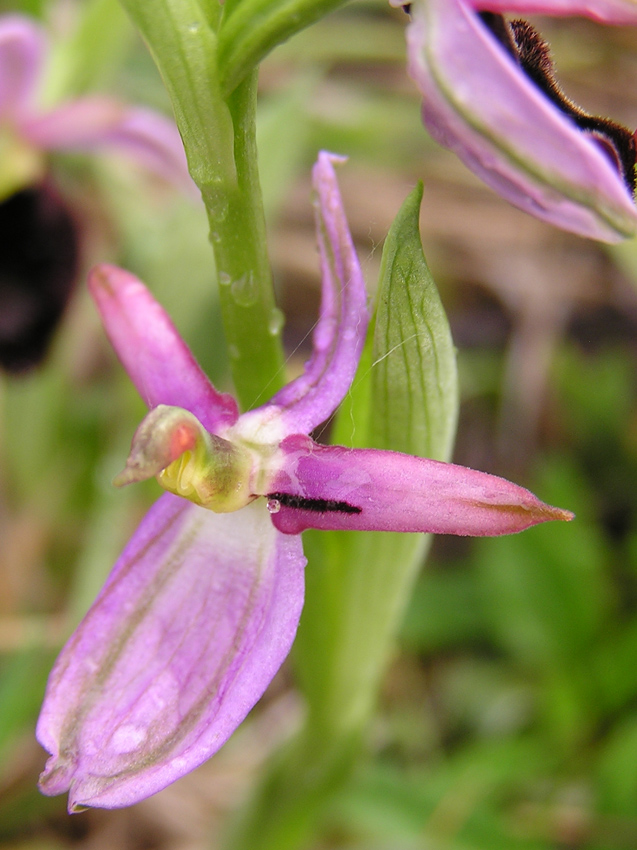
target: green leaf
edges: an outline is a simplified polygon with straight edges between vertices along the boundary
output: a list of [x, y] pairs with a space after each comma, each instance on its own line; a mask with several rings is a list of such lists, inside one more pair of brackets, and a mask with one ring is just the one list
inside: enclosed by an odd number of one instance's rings
[[[418, 186], [404, 203], [386, 239], [382, 257], [377, 311], [370, 356], [363, 357], [351, 394], [337, 416], [332, 442], [350, 445], [364, 445], [445, 459], [449, 457], [457, 420], [457, 390], [454, 349], [446, 317], [423, 255], [418, 226], [422, 186]], [[307, 600], [296, 645], [299, 671], [311, 707], [325, 724], [356, 725], [366, 719], [417, 573], [429, 543], [427, 536], [394, 533], [310, 532], [305, 535], [311, 551], [317, 546], [324, 554], [309, 562]]]
[[219, 66], [223, 90], [226, 95], [232, 92], [275, 46], [344, 4], [347, 0], [243, 0], [239, 3], [229, 2], [219, 32]]
[[383, 252], [374, 344], [372, 420], [372, 442], [374, 446], [441, 460], [450, 460], [457, 422], [458, 395], [455, 353], [446, 316], [423, 253], [418, 228], [418, 218], [423, 189], [420, 184], [407, 199], [389, 233]]

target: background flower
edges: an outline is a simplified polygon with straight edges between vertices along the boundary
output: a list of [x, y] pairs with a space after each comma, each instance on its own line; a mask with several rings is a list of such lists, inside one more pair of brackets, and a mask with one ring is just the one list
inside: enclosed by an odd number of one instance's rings
[[[437, 141], [455, 152], [475, 173], [513, 204], [545, 221], [581, 235], [613, 242], [635, 233], [637, 214], [633, 200], [634, 144], [630, 131], [624, 133], [630, 147], [625, 164], [619, 161], [611, 135], [582, 129], [571, 114], [537, 85], [518, 59], [514, 38], [503, 29], [499, 38], [480, 16], [482, 4], [455, 0], [420, 0], [412, 5], [413, 21], [408, 28], [409, 71], [423, 94], [423, 115], [426, 126]], [[574, 5], [572, 10], [617, 23], [625, 23], [633, 4], [599, 3]], [[508, 10], [515, 14], [537, 11], [536, 4], [510, 3]], [[544, 2], [543, 11], [565, 14], [571, 8]], [[539, 63], [546, 65], [546, 57], [541, 59], [536, 45], [533, 49]], [[628, 171], [630, 186], [623, 178]]]
[[197, 193], [188, 173], [186, 159], [177, 129], [169, 119], [143, 107], [132, 107], [111, 97], [82, 96], [45, 110], [38, 101], [46, 72], [47, 39], [43, 30], [31, 19], [16, 15], [0, 16], [0, 219], [0, 365], [9, 372], [20, 373], [42, 361], [73, 289], [80, 261], [81, 223], [57, 185], [50, 155], [56, 152], [118, 152], [194, 197]]

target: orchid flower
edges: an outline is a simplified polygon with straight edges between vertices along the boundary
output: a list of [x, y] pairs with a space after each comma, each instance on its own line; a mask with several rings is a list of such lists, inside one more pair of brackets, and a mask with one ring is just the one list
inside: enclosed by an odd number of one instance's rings
[[46, 155], [53, 151], [92, 151], [100, 148], [117, 150], [133, 157], [141, 164], [168, 180], [188, 188], [192, 187], [181, 139], [173, 122], [149, 109], [129, 106], [113, 98], [97, 96], [81, 97], [46, 111], [37, 105], [37, 93], [43, 81], [47, 48], [45, 33], [31, 19], [18, 15], [5, 15], [0, 18], [0, 171], [0, 199], [7, 197], [14, 192], [40, 182], [46, 171]]
[[305, 561], [300, 533], [307, 528], [433, 532], [466, 535], [505, 535], [547, 520], [572, 518], [568, 512], [547, 506], [526, 490], [497, 477], [463, 467], [387, 451], [319, 445], [308, 434], [331, 415], [351, 386], [369, 323], [365, 287], [345, 217], [333, 167], [338, 158], [323, 152], [313, 170], [322, 279], [322, 310], [313, 334], [313, 351], [303, 374], [284, 387], [264, 406], [240, 415], [233, 398], [213, 388], [160, 305], [134, 275], [109, 265], [94, 269], [89, 284], [112, 344], [150, 411], [135, 433], [126, 467], [114, 482], [121, 485], [155, 476], [167, 491], [149, 511], [119, 559], [98, 598], [62, 652], [51, 674], [36, 734], [51, 756], [40, 782], [45, 794], [69, 793], [69, 809], [125, 806], [151, 795], [206, 760], [221, 747], [262, 694], [291, 649], [303, 603]]
[[508, 11], [514, 14], [585, 15], [601, 22], [618, 24], [637, 23], [637, 3], [629, 0], [431, 0], [418, 0], [410, 5], [413, 19], [408, 28], [409, 71], [423, 95], [423, 118], [428, 131], [441, 144], [453, 150], [469, 168], [506, 199], [523, 210], [558, 227], [591, 238], [613, 242], [636, 233], [637, 213], [634, 202], [635, 141], [632, 133], [609, 120], [588, 115], [565, 96], [555, 80], [549, 49], [535, 30], [524, 21], [507, 22], [499, 13]]

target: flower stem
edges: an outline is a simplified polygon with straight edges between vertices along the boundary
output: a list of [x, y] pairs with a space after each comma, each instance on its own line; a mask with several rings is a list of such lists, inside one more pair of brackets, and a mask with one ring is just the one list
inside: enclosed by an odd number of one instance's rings
[[201, 193], [207, 211], [220, 291], [221, 308], [234, 382], [241, 405], [245, 408], [259, 405], [280, 387], [283, 361], [279, 322], [273, 322], [274, 298], [265, 235], [265, 227], [256, 156], [255, 127], [256, 71], [251, 72], [227, 99], [221, 95], [217, 62], [217, 37], [210, 18], [197, 0], [121, 0], [147, 42], [170, 95], [176, 119], [184, 144], [191, 174]]
[[[280, 323], [276, 319], [272, 281], [267, 249], [264, 213], [258, 173], [255, 127], [257, 72], [253, 70], [227, 99], [234, 130], [234, 160], [236, 168], [236, 185], [227, 196], [228, 209], [215, 216], [208, 206], [212, 242], [216, 258], [220, 288], [220, 300], [230, 359], [240, 401], [244, 408], [251, 408], [265, 402], [281, 386], [283, 377], [283, 360], [280, 339]], [[261, 362], [264, 358], [269, 366], [266, 372]]]

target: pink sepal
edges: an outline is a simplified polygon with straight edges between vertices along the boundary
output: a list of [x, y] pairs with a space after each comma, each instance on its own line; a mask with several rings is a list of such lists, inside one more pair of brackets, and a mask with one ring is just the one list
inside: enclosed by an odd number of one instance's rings
[[[408, 29], [409, 71], [423, 94], [423, 115], [426, 126], [437, 141], [454, 151], [466, 165], [507, 200], [529, 213], [552, 224], [590, 238], [615, 242], [637, 230], [637, 208], [620, 172], [591, 135], [580, 130], [540, 90], [486, 28], [470, 4], [461, 0], [429, 0], [413, 4], [414, 20]], [[602, 4], [590, 3], [591, 8], [602, 8]]]
[[232, 425], [238, 419], [238, 407], [231, 395], [220, 393], [215, 389], [180, 336], [168, 315], [138, 278], [126, 271], [112, 265], [99, 265], [89, 275], [89, 287], [100, 313], [108, 336], [123, 365], [149, 408], [162, 404], [184, 408], [193, 413], [206, 429], [215, 433], [226, 426]]
[[278, 511], [271, 515], [277, 529], [289, 534], [297, 534], [308, 528], [354, 530], [375, 530], [481, 536], [492, 536], [515, 533], [541, 522], [572, 519], [572, 513], [544, 504], [527, 490], [499, 477], [459, 466], [388, 451], [317, 445], [309, 437], [293, 436], [281, 443], [280, 471], [271, 479], [270, 499], [278, 501]]
[[369, 318], [365, 285], [345, 214], [333, 165], [343, 161], [342, 157], [321, 151], [313, 170], [313, 183], [316, 194], [316, 223], [322, 274], [322, 290], [320, 314], [313, 336], [313, 351], [302, 375], [288, 384], [272, 398], [269, 405], [281, 407], [281, 434], [308, 433], [323, 422], [332, 414], [351, 386], [364, 343]]
[[0, 123], [9, 120], [16, 120], [28, 107], [33, 96], [35, 87], [41, 71], [46, 47], [43, 31], [29, 19], [18, 15], [7, 15], [0, 18]]

